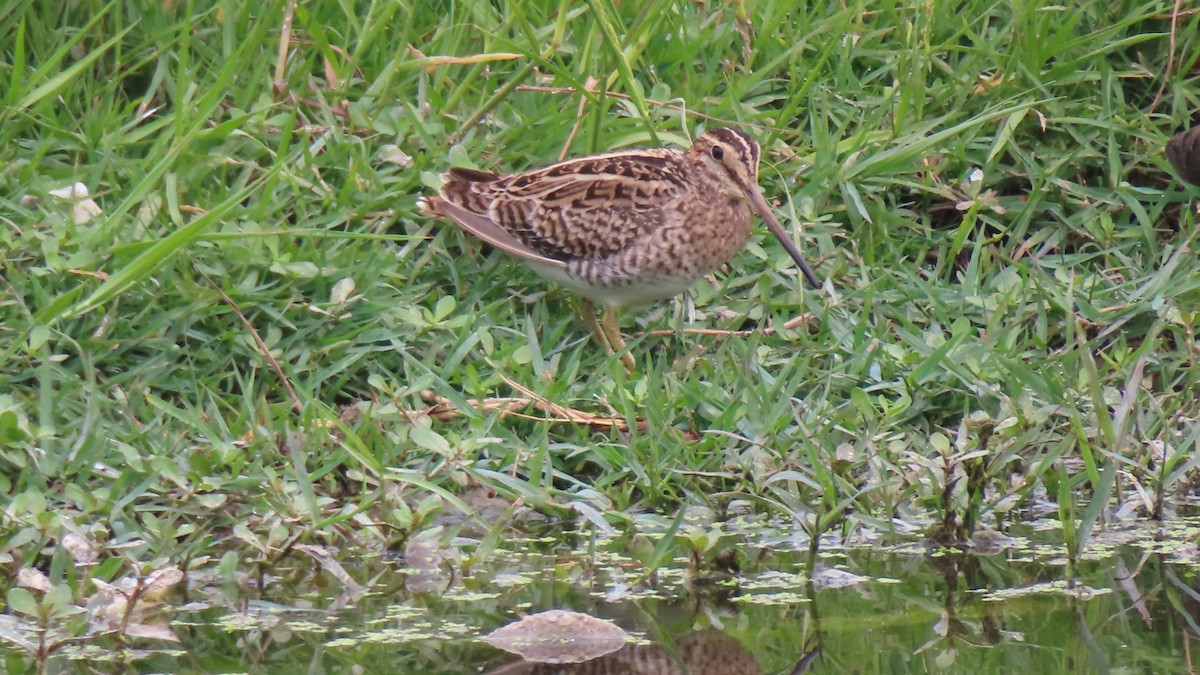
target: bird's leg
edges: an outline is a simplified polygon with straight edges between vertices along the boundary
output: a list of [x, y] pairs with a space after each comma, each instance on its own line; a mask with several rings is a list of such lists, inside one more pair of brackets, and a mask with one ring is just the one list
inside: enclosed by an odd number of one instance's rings
[[611, 349], [610, 353], [620, 352], [620, 358], [629, 373], [636, 372], [636, 363], [631, 353], [627, 350], [627, 346], [622, 336], [617, 318], [616, 309], [612, 307], [606, 306], [603, 311], [601, 319], [600, 326], [606, 337]]
[[[598, 322], [594, 312], [594, 304], [588, 298], [580, 298], [579, 309], [580, 314], [596, 341], [602, 345], [608, 355], [612, 355], [627, 348], [621, 335], [615, 309], [608, 307], [604, 308], [601, 318]], [[637, 364], [629, 351], [624, 351], [619, 357], [629, 372], [634, 372]]]
[[580, 298], [579, 305], [579, 311], [584, 321], [592, 335], [595, 341], [602, 345], [608, 355], [612, 355], [614, 352], [613, 348], [609, 343], [607, 337], [596, 318], [592, 301], [586, 298]]

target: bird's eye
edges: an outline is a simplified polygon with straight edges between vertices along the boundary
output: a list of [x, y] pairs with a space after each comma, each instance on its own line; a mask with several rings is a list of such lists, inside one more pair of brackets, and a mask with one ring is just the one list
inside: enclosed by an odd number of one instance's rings
[[714, 145], [711, 149], [710, 153], [713, 158], [714, 159], [719, 161], [723, 159], [724, 153], [724, 149], [718, 145]]

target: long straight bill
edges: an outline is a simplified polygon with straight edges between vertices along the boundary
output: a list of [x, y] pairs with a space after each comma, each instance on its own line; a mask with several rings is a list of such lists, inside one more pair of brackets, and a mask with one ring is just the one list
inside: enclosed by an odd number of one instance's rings
[[811, 286], [818, 289], [822, 287], [822, 282], [804, 260], [800, 251], [789, 235], [775, 218], [769, 206], [762, 195], [760, 190], [755, 187], [749, 191], [750, 201], [754, 209], [762, 220], [781, 243], [796, 263]]

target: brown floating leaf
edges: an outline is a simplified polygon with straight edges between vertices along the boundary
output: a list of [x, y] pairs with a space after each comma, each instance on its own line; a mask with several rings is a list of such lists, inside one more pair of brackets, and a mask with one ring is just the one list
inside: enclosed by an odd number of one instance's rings
[[159, 617], [150, 622], [144, 623], [138, 623], [126, 625], [123, 632], [126, 636], [150, 639], [155, 639], [179, 643], [180, 639], [171, 626], [169, 622], [166, 618]]
[[319, 563], [324, 570], [339, 581], [342, 585], [343, 591], [333, 603], [338, 608], [358, 602], [367, 590], [353, 578], [325, 547], [305, 544], [297, 544], [294, 548], [310, 557]]
[[109, 584], [97, 578], [91, 580], [97, 591], [88, 602], [88, 622], [93, 632], [103, 632], [118, 631], [128, 636], [158, 639], [179, 642], [178, 638], [170, 628], [168, 620], [160, 615], [163, 599], [169, 589], [186, 578], [184, 574], [177, 566], [157, 570], [144, 577], [126, 577]]
[[855, 585], [869, 581], [869, 578], [833, 568], [825, 568], [814, 571], [812, 578], [813, 585], [817, 590], [826, 589], [833, 589], [846, 587]]
[[[677, 637], [670, 649], [658, 644], [639, 645], [629, 644], [616, 651], [587, 662], [572, 665], [558, 664], [551, 666], [529, 661], [517, 662], [489, 671], [488, 675], [596, 675], [603, 673], [627, 675], [762, 675], [762, 670], [757, 664], [753, 654], [744, 648], [737, 639], [712, 628]], [[803, 660], [792, 673], [802, 673]]]
[[529, 661], [544, 663], [579, 663], [601, 657], [620, 649], [629, 639], [628, 634], [615, 624], [580, 613], [560, 610], [550, 610], [526, 617], [515, 623], [499, 628], [482, 639], [499, 649], [516, 654]]

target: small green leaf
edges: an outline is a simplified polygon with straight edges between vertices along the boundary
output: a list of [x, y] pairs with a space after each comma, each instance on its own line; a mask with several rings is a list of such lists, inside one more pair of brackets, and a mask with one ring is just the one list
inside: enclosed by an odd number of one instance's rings
[[442, 436], [433, 430], [426, 427], [417, 426], [412, 429], [410, 433], [410, 437], [418, 446], [435, 452], [443, 456], [448, 457], [453, 454], [449, 442]]
[[31, 329], [29, 337], [29, 351], [33, 352], [38, 350], [48, 342], [50, 335], [50, 328], [46, 324], [38, 323]]
[[28, 589], [21, 587], [15, 587], [10, 589], [7, 595], [7, 603], [11, 611], [33, 617], [39, 616], [39, 606], [37, 601], [33, 595]]
[[50, 610], [50, 617], [64, 617], [79, 613], [84, 609], [74, 606], [70, 587], [66, 585], [56, 585], [44, 596], [44, 603]]
[[434, 322], [440, 322], [452, 314], [456, 307], [456, 299], [452, 296], [444, 296], [437, 301], [434, 312]]
[[22, 422], [16, 411], [12, 410], [0, 411], [0, 445], [7, 445], [25, 440], [27, 435], [22, 427]]
[[296, 262], [277, 262], [271, 265], [271, 271], [284, 276], [302, 279], [311, 279], [317, 277], [321, 270], [314, 263], [307, 261], [298, 261]]

